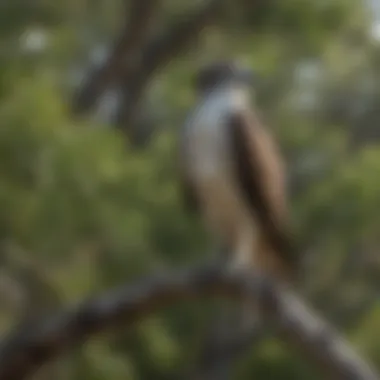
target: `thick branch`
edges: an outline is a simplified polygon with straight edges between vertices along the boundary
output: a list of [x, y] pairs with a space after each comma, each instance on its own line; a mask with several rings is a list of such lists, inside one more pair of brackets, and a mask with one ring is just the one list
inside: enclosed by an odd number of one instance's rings
[[374, 380], [378, 378], [372, 371], [351, 349], [345, 342], [323, 322], [315, 316], [294, 296], [263, 278], [258, 277], [230, 276], [219, 269], [203, 267], [170, 274], [153, 276], [142, 280], [135, 284], [116, 289], [83, 304], [73, 310], [39, 322], [14, 333], [1, 344], [0, 351], [0, 380], [15, 380], [23, 379], [41, 365], [74, 345], [78, 344], [90, 336], [107, 328], [123, 324], [129, 324], [160, 308], [167, 306], [176, 301], [200, 296], [220, 295], [234, 298], [249, 297], [259, 300], [265, 312], [277, 325], [283, 335], [302, 349], [302, 353], [307, 353], [310, 359], [318, 362], [324, 371], [335, 379]]
[[122, 78], [123, 105], [121, 105], [117, 119], [118, 124], [127, 129], [134, 116], [145, 88], [157, 70], [164, 67], [175, 57], [187, 49], [198, 37], [203, 28], [207, 25], [216, 14], [222, 4], [222, 0], [208, 0], [205, 5], [192, 14], [188, 15], [183, 15], [173, 26], [169, 27], [160, 35], [152, 39], [143, 49], [141, 61], [136, 71], [132, 70], [126, 70]]
[[133, 69], [139, 58], [139, 51], [147, 36], [150, 30], [150, 23], [159, 0], [133, 0], [129, 14], [129, 19], [119, 39], [115, 44], [112, 52], [106, 63], [99, 68], [94, 69], [83, 86], [78, 92], [74, 98], [72, 106], [73, 112], [77, 114], [85, 113], [92, 108], [107, 87], [111, 85], [122, 76], [126, 64]]

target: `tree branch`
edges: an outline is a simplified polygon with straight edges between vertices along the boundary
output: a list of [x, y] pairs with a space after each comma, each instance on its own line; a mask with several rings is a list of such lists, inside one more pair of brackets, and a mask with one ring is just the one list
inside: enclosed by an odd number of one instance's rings
[[33, 372], [41, 365], [74, 345], [82, 342], [90, 336], [107, 328], [123, 324], [130, 324], [156, 310], [170, 305], [176, 301], [202, 296], [218, 295], [235, 298], [248, 297], [259, 301], [266, 315], [277, 325], [282, 336], [298, 346], [311, 359], [318, 363], [324, 371], [335, 379], [376, 380], [377, 376], [329, 326], [310, 312], [295, 296], [268, 280], [258, 276], [228, 275], [221, 269], [214, 267], [203, 267], [181, 271], [177, 273], [156, 275], [106, 293], [69, 311], [28, 326], [11, 334], [0, 346], [0, 380], [21, 380]]
[[126, 65], [130, 68], [134, 68], [138, 61], [140, 48], [150, 31], [150, 24], [154, 12], [159, 1], [157, 0], [133, 0], [129, 12], [129, 22], [127, 22], [119, 39], [115, 44], [112, 52], [105, 64], [98, 68], [94, 69], [83, 86], [77, 93], [73, 100], [72, 107], [74, 114], [81, 114], [90, 110], [101, 96], [107, 87], [111, 85], [122, 76]]
[[172, 59], [185, 50], [198, 38], [201, 31], [211, 20], [217, 13], [222, 4], [222, 0], [207, 0], [206, 4], [190, 15], [183, 15], [173, 26], [169, 27], [160, 35], [154, 38], [144, 47], [139, 65], [137, 70], [126, 70], [121, 79], [122, 85], [123, 100], [116, 118], [118, 124], [124, 129], [128, 129], [136, 114], [143, 92], [157, 70], [168, 64]]

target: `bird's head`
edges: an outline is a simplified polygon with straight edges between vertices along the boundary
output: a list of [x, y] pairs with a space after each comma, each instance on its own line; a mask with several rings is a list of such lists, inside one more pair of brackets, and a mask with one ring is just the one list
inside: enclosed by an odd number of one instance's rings
[[195, 86], [198, 93], [203, 94], [207, 93], [221, 86], [231, 86], [245, 88], [249, 88], [253, 83], [254, 75], [252, 70], [237, 63], [232, 61], [219, 61], [207, 65], [201, 68], [195, 78]]

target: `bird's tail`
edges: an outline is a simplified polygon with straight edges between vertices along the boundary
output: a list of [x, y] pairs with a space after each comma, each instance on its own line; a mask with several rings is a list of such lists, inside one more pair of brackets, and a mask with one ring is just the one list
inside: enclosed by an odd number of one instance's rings
[[255, 262], [252, 267], [259, 268], [260, 272], [269, 277], [276, 282], [286, 286], [294, 284], [296, 280], [297, 270], [294, 262], [290, 262], [284, 259], [285, 256], [280, 253], [275, 251], [267, 241], [262, 237], [257, 247], [251, 255], [255, 258]]

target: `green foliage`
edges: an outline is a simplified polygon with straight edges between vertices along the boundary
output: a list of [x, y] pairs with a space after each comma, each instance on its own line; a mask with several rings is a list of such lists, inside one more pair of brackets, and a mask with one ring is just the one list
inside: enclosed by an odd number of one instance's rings
[[[350, 119], [333, 118], [325, 100], [341, 102], [339, 94], [360, 95], [361, 79], [369, 74], [375, 84], [379, 77], [378, 48], [368, 36], [368, 15], [362, 2], [343, 0], [314, 2], [309, 0], [248, 2], [228, 1], [215, 26], [208, 29], [197, 47], [162, 70], [150, 91], [153, 106], [164, 109], [164, 119], [159, 126], [161, 131], [146, 150], [138, 151], [126, 143], [122, 133], [98, 121], [74, 120], [67, 110], [68, 71], [97, 43], [100, 34], [104, 41], [119, 30], [122, 2], [92, 1], [72, 1], [65, 3], [41, 1], [32, 9], [19, 2], [9, 3], [0, 13], [0, 41], [5, 52], [0, 57], [0, 237], [14, 250], [0, 258], [3, 271], [14, 277], [24, 298], [14, 300], [0, 311], [1, 329], [8, 329], [14, 320], [33, 309], [37, 313], [82, 299], [94, 293], [162, 268], [182, 266], [208, 258], [211, 244], [198, 220], [184, 213], [177, 185], [176, 133], [194, 99], [191, 89], [192, 74], [199, 62], [226, 55], [242, 57], [259, 73], [255, 99], [280, 143], [296, 185], [291, 201], [294, 224], [304, 245], [317, 254], [306, 274], [305, 291], [326, 316], [345, 329], [345, 318], [338, 320], [339, 307], [356, 305], [357, 299], [373, 293], [376, 288], [380, 264], [373, 251], [378, 251], [380, 231], [380, 149], [376, 146], [353, 153], [346, 148], [352, 131]], [[194, 357], [200, 338], [200, 329], [213, 305], [209, 302], [198, 301], [175, 306], [143, 321], [127, 331], [113, 332], [90, 341], [63, 362], [70, 379], [175, 379]], [[277, 340], [270, 340], [255, 348], [238, 363], [239, 378], [296, 379], [319, 377], [315, 370]], [[378, 328], [378, 305], [352, 321], [347, 332], [355, 343], [379, 365], [378, 346], [375, 332]], [[317, 109], [303, 111], [301, 105], [306, 96], [297, 79], [298, 64], [315, 58], [326, 76], [308, 85], [320, 98]], [[33, 52], [21, 46], [31, 27], [47, 32], [46, 46]], [[162, 11], [168, 18], [193, 6], [193, 1], [167, 1]], [[355, 252], [353, 268], [346, 270], [350, 252], [357, 246], [366, 247]], [[377, 94], [353, 99], [375, 102]], [[363, 44], [352, 44], [353, 36], [365, 40]]]

